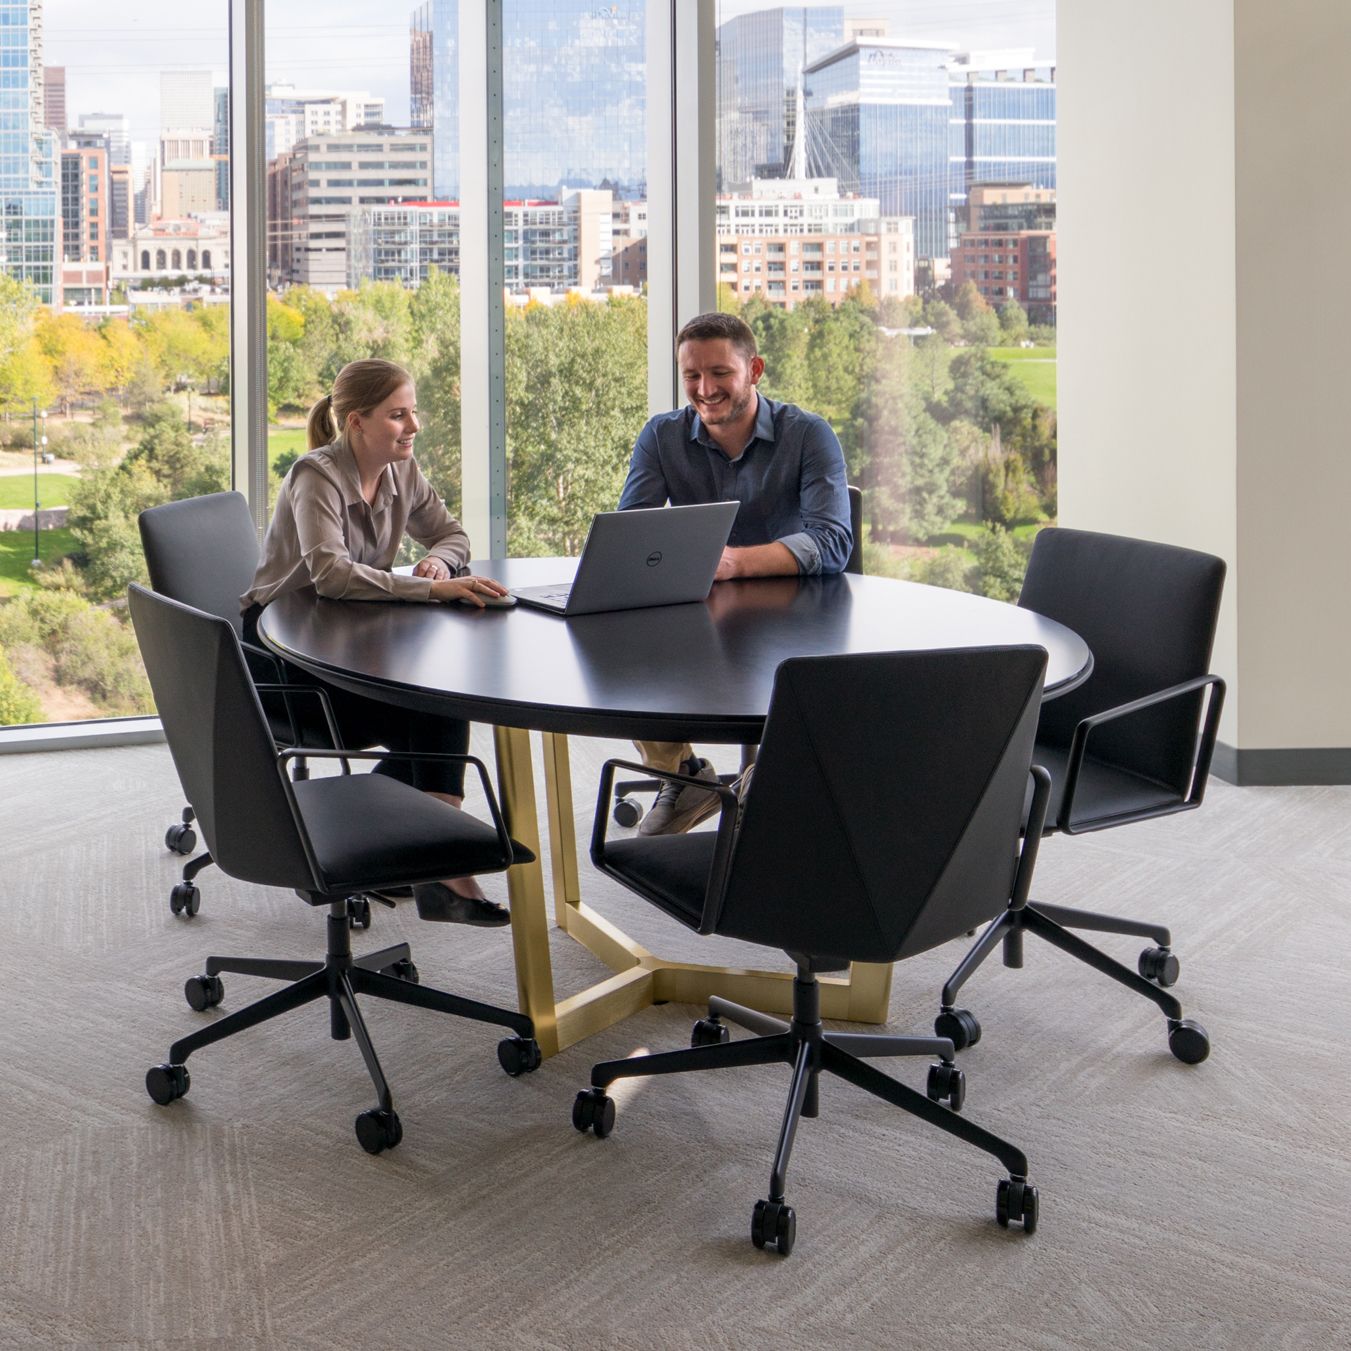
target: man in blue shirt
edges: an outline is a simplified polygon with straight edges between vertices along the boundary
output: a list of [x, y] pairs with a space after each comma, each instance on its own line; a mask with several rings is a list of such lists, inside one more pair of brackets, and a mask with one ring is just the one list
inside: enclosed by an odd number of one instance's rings
[[[793, 405], [766, 399], [756, 389], [765, 369], [750, 328], [736, 316], [712, 312], [688, 321], [677, 336], [677, 360], [688, 406], [650, 419], [637, 439], [619, 507], [626, 509], [734, 500], [741, 504], [714, 580], [764, 576], [836, 574], [845, 568], [852, 546], [845, 468], [838, 438], [825, 420]], [[682, 833], [713, 813], [719, 803], [715, 792], [691, 786], [665, 785], [639, 828], [642, 835]], [[645, 765], [714, 782], [717, 772], [686, 743], [636, 742]]]

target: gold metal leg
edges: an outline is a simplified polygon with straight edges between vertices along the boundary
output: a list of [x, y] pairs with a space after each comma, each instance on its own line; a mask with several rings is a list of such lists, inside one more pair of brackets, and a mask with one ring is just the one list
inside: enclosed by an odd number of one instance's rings
[[[576, 994], [555, 1001], [548, 945], [548, 917], [541, 863], [513, 867], [508, 874], [520, 1007], [533, 1018], [542, 1052], [547, 1057], [657, 1001], [704, 1003], [713, 993], [771, 1013], [792, 1012], [792, 973], [728, 968], [667, 961], [651, 953], [582, 901], [571, 787], [568, 741], [562, 734], [544, 734], [543, 741], [555, 922], [613, 970], [611, 976]], [[498, 728], [495, 735], [503, 811], [512, 836], [541, 853], [528, 732]], [[834, 1019], [879, 1023], [887, 1019], [892, 967], [857, 963], [848, 977], [821, 978], [822, 1015]]]
[[545, 1058], [554, 1055], [560, 1049], [549, 945], [549, 927], [533, 776], [529, 731], [496, 726], [494, 732], [499, 794], [507, 828], [513, 837], [535, 853], [536, 861], [511, 867], [507, 876], [512, 919], [511, 926], [518, 990], [518, 1007], [534, 1021], [536, 1039]]

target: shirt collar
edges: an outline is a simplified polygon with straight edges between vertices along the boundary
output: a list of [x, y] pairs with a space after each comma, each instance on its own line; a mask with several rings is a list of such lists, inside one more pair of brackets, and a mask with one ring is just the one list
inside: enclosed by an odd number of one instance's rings
[[[330, 447], [334, 464], [339, 473], [344, 499], [344, 506], [349, 508], [365, 502], [361, 493], [360, 478], [355, 458], [344, 434], [339, 434]], [[375, 502], [371, 504], [371, 511], [383, 510], [398, 493], [392, 466], [387, 466], [379, 480]]]
[[[758, 440], [773, 444], [775, 437], [772, 402], [757, 389], [757, 409], [751, 442]], [[717, 444], [706, 432], [699, 414], [690, 406], [691, 419], [689, 436], [690, 440], [721, 451]]]

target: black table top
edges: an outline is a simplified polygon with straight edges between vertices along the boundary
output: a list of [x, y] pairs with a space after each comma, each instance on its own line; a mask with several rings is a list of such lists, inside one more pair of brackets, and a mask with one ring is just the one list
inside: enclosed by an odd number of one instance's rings
[[[1048, 649], [1047, 695], [1062, 693], [1088, 678], [1092, 657], [1079, 635], [1036, 613], [984, 598], [885, 578], [840, 575], [814, 578], [768, 578], [716, 584], [707, 602], [564, 618], [519, 605], [507, 610], [480, 610], [465, 606], [324, 600], [308, 590], [277, 599], [261, 616], [259, 630], [264, 642], [289, 660], [338, 686], [414, 708], [505, 726], [596, 736], [740, 743], [758, 741], [778, 663], [791, 656], [1033, 643]], [[475, 562], [472, 569], [513, 587], [569, 581], [575, 559], [515, 559]]]

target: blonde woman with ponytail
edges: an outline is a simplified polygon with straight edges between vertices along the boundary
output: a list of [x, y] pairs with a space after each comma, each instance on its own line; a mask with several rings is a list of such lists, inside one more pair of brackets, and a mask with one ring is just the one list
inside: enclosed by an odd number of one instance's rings
[[[414, 458], [414, 440], [420, 428], [413, 382], [407, 372], [392, 362], [372, 358], [347, 364], [338, 374], [331, 392], [312, 406], [307, 423], [308, 453], [295, 462], [282, 484], [252, 586], [241, 598], [246, 638], [256, 642], [258, 616], [270, 601], [299, 588], [312, 587], [323, 597], [357, 601], [461, 602], [482, 607], [507, 589], [490, 578], [457, 575], [470, 555], [468, 535], [423, 475]], [[392, 751], [430, 750], [462, 754], [468, 749], [469, 725], [459, 719], [416, 713], [325, 685], [346, 745], [381, 745]], [[486, 897], [473, 877], [415, 886], [414, 896], [421, 918], [489, 927], [509, 924], [509, 911]], [[463, 766], [391, 759], [379, 762], [375, 769], [428, 792], [459, 808], [463, 798]], [[405, 533], [427, 551], [408, 577], [390, 571]], [[319, 684], [309, 673], [297, 672], [296, 683]]]

